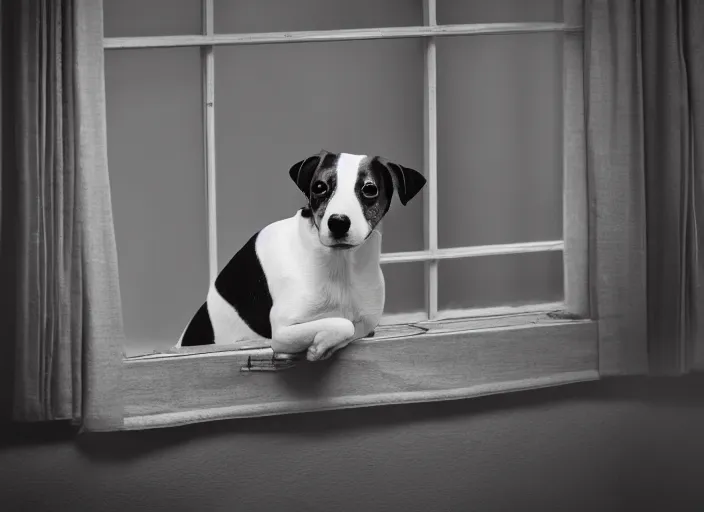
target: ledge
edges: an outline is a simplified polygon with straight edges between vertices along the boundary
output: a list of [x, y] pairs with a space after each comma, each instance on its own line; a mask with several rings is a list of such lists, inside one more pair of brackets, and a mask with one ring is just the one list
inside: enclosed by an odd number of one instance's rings
[[201, 348], [195, 353], [157, 354], [124, 360], [122, 388], [125, 430], [175, 426], [210, 420], [274, 415], [381, 405], [456, 399], [598, 379], [597, 323], [590, 320], [559, 320], [545, 314], [528, 314], [485, 319], [470, 319], [423, 323], [379, 329], [377, 336], [355, 341], [328, 361], [312, 363], [303, 362], [282, 371], [257, 372], [243, 371], [251, 358], [267, 359], [274, 356], [270, 348], [206, 351]]

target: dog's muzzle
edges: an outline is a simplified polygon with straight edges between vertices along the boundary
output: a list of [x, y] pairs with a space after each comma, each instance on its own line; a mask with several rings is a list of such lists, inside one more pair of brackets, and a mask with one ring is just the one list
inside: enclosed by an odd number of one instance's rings
[[340, 240], [346, 237], [349, 231], [351, 225], [351, 221], [347, 215], [334, 214], [329, 217], [327, 224], [328, 224], [328, 228], [333, 239]]

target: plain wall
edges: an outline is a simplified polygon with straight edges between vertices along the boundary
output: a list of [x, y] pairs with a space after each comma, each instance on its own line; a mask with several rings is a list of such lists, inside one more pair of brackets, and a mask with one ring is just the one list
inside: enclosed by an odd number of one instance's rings
[[[423, 171], [423, 126], [424, 40], [408, 39], [215, 47], [215, 107], [217, 186], [218, 258], [221, 269], [252, 234], [272, 222], [292, 215], [305, 199], [287, 175], [292, 164], [322, 149], [378, 155]], [[108, 50], [106, 60], [108, 156], [126, 332], [132, 352], [141, 347], [142, 353], [172, 345], [205, 297], [208, 285], [207, 227], [201, 103], [201, 60], [199, 48]], [[522, 34], [439, 38], [437, 43], [438, 77], [438, 231], [440, 248], [562, 239], [562, 36], [558, 34]], [[561, 252], [444, 260], [439, 265], [439, 308], [444, 309], [485, 307], [559, 301], [563, 295]], [[299, 0], [215, 1], [215, 32], [321, 30], [422, 24], [422, 0]], [[107, 36], [170, 35], [200, 32], [200, 0], [105, 0], [105, 32]], [[440, 23], [561, 21], [561, 0], [485, 0], [468, 2], [444, 0], [437, 4]], [[383, 224], [383, 252], [423, 250], [423, 194], [403, 208], [395, 198]], [[423, 263], [384, 265], [387, 292], [386, 313], [417, 312], [424, 308]]]
[[704, 377], [691, 377], [667, 381], [619, 380], [443, 403], [395, 406], [223, 422], [141, 432], [87, 435], [73, 440], [65, 428], [17, 426], [0, 438], [0, 508], [4, 511], [237, 511], [404, 512], [651, 511], [704, 511], [702, 468], [704, 457]]

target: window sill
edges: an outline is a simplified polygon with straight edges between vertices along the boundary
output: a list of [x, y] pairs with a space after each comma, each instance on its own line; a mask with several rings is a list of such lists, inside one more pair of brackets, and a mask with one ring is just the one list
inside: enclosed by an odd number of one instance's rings
[[122, 394], [124, 409], [124, 430], [175, 426], [211, 420], [263, 416], [381, 405], [456, 399], [598, 379], [597, 325], [595, 321], [554, 319], [544, 312], [489, 318], [464, 319], [380, 327], [375, 337], [355, 341], [328, 361], [312, 363], [303, 362], [282, 371], [266, 372], [242, 371], [252, 358], [263, 360], [272, 357], [272, 351], [255, 342], [248, 348], [236, 350], [221, 347], [191, 349], [172, 354], [156, 354], [125, 359], [123, 365]]

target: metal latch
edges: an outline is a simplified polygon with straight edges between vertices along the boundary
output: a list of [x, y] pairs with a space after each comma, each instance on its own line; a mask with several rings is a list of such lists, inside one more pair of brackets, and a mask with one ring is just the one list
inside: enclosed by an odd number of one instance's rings
[[302, 360], [302, 354], [277, 353], [273, 353], [269, 356], [248, 356], [246, 365], [241, 367], [241, 371], [246, 372], [272, 372], [279, 371], [291, 368], [295, 366], [297, 361]]

